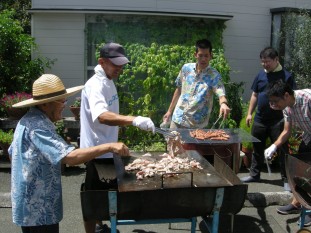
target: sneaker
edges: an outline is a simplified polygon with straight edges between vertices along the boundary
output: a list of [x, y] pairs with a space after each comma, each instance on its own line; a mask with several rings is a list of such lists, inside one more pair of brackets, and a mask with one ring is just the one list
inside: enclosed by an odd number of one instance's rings
[[241, 181], [245, 183], [256, 182], [260, 182], [260, 178], [256, 178], [251, 176], [246, 176], [248, 177], [244, 177], [240, 179]]
[[100, 233], [101, 231], [101, 225], [96, 224], [95, 229], [95, 233]]
[[[305, 215], [304, 227], [307, 227], [311, 226], [311, 216], [309, 215]], [[297, 222], [299, 226], [301, 222], [301, 218], [300, 217], [298, 221]]]
[[291, 214], [296, 214], [300, 213], [301, 209], [300, 205], [299, 207], [297, 207], [291, 204], [288, 205], [279, 207], [278, 209], [277, 207], [277, 212], [280, 214], [286, 215]]
[[[95, 231], [95, 233], [110, 233], [111, 231], [111, 230], [108, 226], [107, 224], [103, 224], [103, 225], [96, 224]], [[117, 228], [117, 233], [121, 233], [120, 232]]]

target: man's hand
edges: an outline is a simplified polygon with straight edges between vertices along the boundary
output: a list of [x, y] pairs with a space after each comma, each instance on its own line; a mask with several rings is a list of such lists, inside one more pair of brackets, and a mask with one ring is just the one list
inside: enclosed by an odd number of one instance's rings
[[224, 119], [227, 119], [229, 115], [231, 110], [228, 106], [227, 103], [224, 103], [220, 104], [220, 115], [222, 115]]
[[138, 116], [133, 120], [132, 125], [137, 127], [143, 130], [149, 131], [153, 131], [151, 132], [155, 133], [155, 126], [151, 119], [147, 117]]
[[265, 158], [270, 160], [275, 152], [276, 152], [277, 148], [278, 147], [274, 144], [273, 144], [268, 148], [266, 149], [264, 153], [265, 157]]
[[122, 156], [129, 156], [129, 150], [127, 146], [124, 143], [118, 142], [114, 143], [111, 143], [111, 148], [112, 152], [118, 154]]

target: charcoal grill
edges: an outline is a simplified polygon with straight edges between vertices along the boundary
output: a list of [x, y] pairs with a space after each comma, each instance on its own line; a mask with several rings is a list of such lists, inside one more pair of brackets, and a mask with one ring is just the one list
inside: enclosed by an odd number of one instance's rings
[[[219, 214], [221, 213], [234, 215], [240, 211], [243, 205], [247, 191], [247, 185], [241, 183], [239, 179], [225, 163], [217, 157], [214, 158], [214, 167], [196, 151], [186, 151], [185, 156], [192, 158], [200, 162], [203, 168], [202, 170], [193, 169], [181, 171], [177, 176], [171, 177], [159, 175], [141, 180], [136, 179], [135, 173], [131, 172], [125, 171], [124, 166], [133, 161], [137, 157], [121, 157], [117, 155], [114, 156], [117, 180], [118, 180], [118, 190], [109, 190], [81, 191], [81, 199], [83, 216], [85, 220], [89, 219], [110, 220], [112, 232], [116, 232], [117, 225], [132, 224], [174, 222], [187, 221], [191, 222], [191, 232], [195, 232], [196, 217], [201, 215], [212, 233], [218, 232]], [[105, 165], [96, 166], [100, 175], [105, 171]], [[152, 155], [152, 159], [161, 159], [156, 155]]]
[[[190, 132], [196, 129], [173, 129], [180, 133], [181, 139], [184, 143], [183, 145], [184, 149], [189, 150], [196, 150], [204, 157], [212, 163], [213, 163], [214, 154], [223, 159], [222, 160], [236, 173], [240, 172], [239, 171], [240, 157], [240, 142], [259, 142], [259, 140], [247, 132], [242, 129], [234, 128], [236, 129], [222, 129], [230, 136], [229, 140], [221, 141], [223, 140], [212, 140], [208, 139], [202, 140], [197, 139], [190, 136]], [[209, 131], [216, 131], [211, 129], [200, 129], [206, 132]]]

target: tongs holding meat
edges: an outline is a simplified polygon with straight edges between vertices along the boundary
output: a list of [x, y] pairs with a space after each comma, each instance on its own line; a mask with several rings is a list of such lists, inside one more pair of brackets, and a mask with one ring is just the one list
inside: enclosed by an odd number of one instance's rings
[[163, 129], [156, 127], [155, 128], [155, 132], [159, 133], [165, 136], [165, 137], [174, 138], [175, 136], [177, 136], [172, 133]]

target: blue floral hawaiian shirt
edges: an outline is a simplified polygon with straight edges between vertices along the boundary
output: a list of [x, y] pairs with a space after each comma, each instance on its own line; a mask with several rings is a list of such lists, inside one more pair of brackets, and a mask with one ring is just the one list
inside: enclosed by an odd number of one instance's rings
[[183, 66], [175, 82], [177, 87], [181, 87], [181, 94], [175, 108], [172, 118], [173, 121], [187, 128], [202, 128], [207, 126], [212, 109], [213, 103], [213, 94], [215, 94], [219, 97], [225, 95], [225, 89], [223, 84], [221, 81], [221, 76], [218, 71], [213, 68], [209, 66], [206, 69], [199, 73], [196, 72], [196, 63], [188, 63]]
[[61, 177], [61, 159], [74, 150], [74, 146], [67, 144], [57, 133], [55, 129], [55, 125], [51, 122], [43, 112], [36, 108], [31, 108], [28, 112], [19, 122], [15, 130], [13, 141], [9, 149], [9, 153], [11, 157], [11, 193], [13, 222], [20, 226], [28, 226], [49, 225], [59, 223], [63, 216]]

